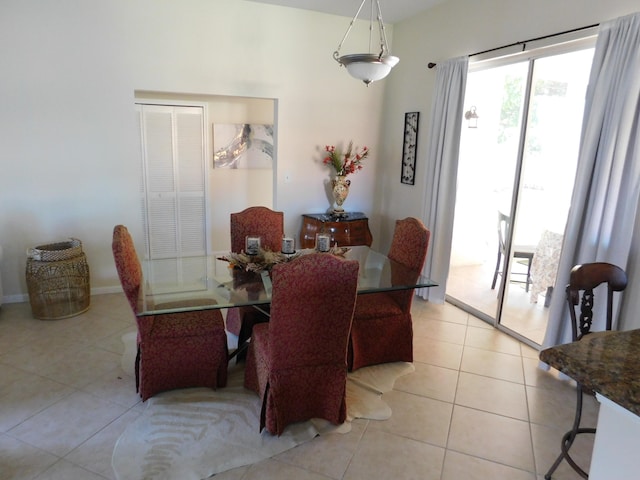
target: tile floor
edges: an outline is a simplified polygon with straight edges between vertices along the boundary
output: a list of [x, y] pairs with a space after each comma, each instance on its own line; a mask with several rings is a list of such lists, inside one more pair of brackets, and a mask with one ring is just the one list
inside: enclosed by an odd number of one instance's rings
[[[357, 420], [349, 434], [322, 436], [262, 463], [229, 471], [215, 477], [222, 480], [283, 479], [419, 479], [464, 480], [483, 479], [540, 480], [557, 453], [561, 436], [572, 424], [575, 391], [570, 382], [537, 368], [537, 352], [450, 305], [438, 305], [416, 300], [413, 307], [415, 331], [415, 373], [398, 379], [393, 391], [384, 396], [394, 412], [386, 422]], [[0, 307], [0, 480], [102, 480], [115, 478], [110, 463], [114, 444], [125, 427], [139, 415], [144, 407], [135, 393], [134, 380], [122, 370], [123, 335], [136, 329], [123, 294], [93, 296], [91, 309], [82, 315], [63, 320], [45, 321], [32, 319], [29, 304], [5, 304]], [[587, 466], [593, 441], [581, 439], [576, 456]], [[585, 420], [595, 425], [598, 404], [590, 398], [585, 403]], [[575, 479], [580, 478], [563, 462], [554, 479]]]

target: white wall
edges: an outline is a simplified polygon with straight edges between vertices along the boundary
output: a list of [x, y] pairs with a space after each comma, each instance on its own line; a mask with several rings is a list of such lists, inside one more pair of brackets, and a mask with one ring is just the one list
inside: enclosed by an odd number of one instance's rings
[[[91, 269], [91, 282], [94, 293], [119, 290], [110, 247], [113, 225], [126, 224], [137, 239], [141, 238], [134, 102], [134, 91], [169, 92], [192, 95], [221, 95], [277, 99], [278, 155], [278, 186], [273, 207], [285, 212], [286, 232], [299, 232], [301, 213], [326, 211], [330, 207], [324, 184], [330, 172], [320, 164], [320, 150], [325, 144], [349, 141], [373, 147], [367, 167], [355, 177], [347, 208], [372, 213], [379, 126], [384, 82], [367, 87], [349, 77], [331, 57], [349, 22], [347, 18], [236, 0], [3, 0], [0, 4], [0, 62], [3, 71], [0, 77], [0, 156], [0, 243], [5, 251], [1, 270], [5, 301], [26, 300], [25, 249], [73, 236], [82, 239]], [[353, 38], [366, 37], [365, 30], [352, 32]], [[282, 182], [285, 171], [292, 182]]]

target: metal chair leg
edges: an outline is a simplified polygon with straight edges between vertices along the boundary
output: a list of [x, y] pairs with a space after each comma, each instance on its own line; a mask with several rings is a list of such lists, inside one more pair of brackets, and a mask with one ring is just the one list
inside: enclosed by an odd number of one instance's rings
[[497, 256], [497, 260], [495, 269], [492, 283], [491, 288], [492, 290], [495, 289], [497, 278], [500, 272], [501, 256], [502, 258], [501, 251], [499, 248]]
[[588, 479], [588, 473], [583, 470], [573, 459], [569, 454], [569, 450], [576, 438], [578, 434], [586, 433], [595, 434], [596, 430], [595, 428], [580, 428], [583, 400], [583, 392], [582, 385], [578, 383], [577, 386], [577, 395], [576, 412], [572, 429], [563, 435], [561, 442], [561, 452], [553, 464], [544, 476], [545, 480], [551, 480], [553, 472], [555, 471], [563, 459], [584, 479]]

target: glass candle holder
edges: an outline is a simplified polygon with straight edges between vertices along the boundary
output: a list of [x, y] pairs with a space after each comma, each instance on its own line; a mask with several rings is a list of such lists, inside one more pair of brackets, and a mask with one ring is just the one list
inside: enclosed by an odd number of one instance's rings
[[319, 233], [316, 236], [316, 249], [321, 252], [327, 252], [330, 250], [330, 246], [331, 238], [329, 234]]
[[282, 242], [281, 252], [284, 254], [291, 254], [295, 253], [295, 242], [294, 238], [290, 237], [283, 237]]
[[245, 253], [249, 255], [258, 255], [261, 245], [261, 238], [258, 236], [247, 236], [245, 240]]

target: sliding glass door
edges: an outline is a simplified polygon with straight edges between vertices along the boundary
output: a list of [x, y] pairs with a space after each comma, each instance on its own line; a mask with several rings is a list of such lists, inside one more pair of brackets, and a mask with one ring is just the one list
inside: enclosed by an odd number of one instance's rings
[[469, 73], [465, 101], [465, 116], [462, 132], [451, 264], [447, 293], [449, 300], [533, 345], [541, 343], [546, 326], [549, 300], [553, 293], [558, 260], [574, 181], [586, 87], [593, 53], [591, 48], [566, 53], [540, 56]]

